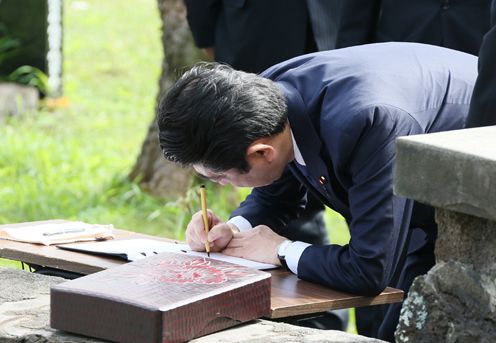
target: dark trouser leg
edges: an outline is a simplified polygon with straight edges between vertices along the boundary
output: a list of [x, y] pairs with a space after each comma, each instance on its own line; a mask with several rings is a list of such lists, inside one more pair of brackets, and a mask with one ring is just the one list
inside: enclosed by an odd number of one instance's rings
[[369, 337], [378, 337], [379, 328], [383, 320], [388, 307], [388, 305], [378, 305], [374, 306], [371, 306], [356, 308], [355, 313], [357, 332], [361, 335]]
[[294, 220], [289, 223], [280, 234], [293, 241], [301, 241], [313, 244], [320, 245], [329, 244], [329, 240], [324, 220], [324, 205], [310, 194], [308, 196], [308, 203], [300, 218]]
[[[406, 296], [411, 285], [415, 277], [427, 273], [435, 263], [434, 248], [435, 244], [432, 238], [428, 238], [424, 231], [418, 228], [413, 229], [409, 245], [408, 253], [398, 281], [393, 287], [404, 290]], [[357, 309], [357, 323], [358, 333], [370, 337], [376, 337], [383, 340], [394, 342], [394, 332], [398, 323], [402, 303], [396, 303], [396, 304], [368, 307]]]
[[348, 323], [349, 309], [341, 309], [339, 310], [328, 311], [324, 313], [319, 315], [308, 316], [303, 316], [296, 318], [288, 318], [283, 321], [294, 325], [312, 328], [327, 330], [335, 330], [346, 331]]
[[[434, 266], [435, 262], [434, 248], [435, 244], [433, 240], [428, 240], [422, 247], [408, 254], [403, 271], [395, 288], [404, 289], [406, 298], [406, 296], [413, 281], [417, 276], [425, 274]], [[377, 338], [392, 342], [395, 341], [394, 335], [399, 319], [402, 303], [389, 305], [384, 320], [379, 329], [379, 334]]]

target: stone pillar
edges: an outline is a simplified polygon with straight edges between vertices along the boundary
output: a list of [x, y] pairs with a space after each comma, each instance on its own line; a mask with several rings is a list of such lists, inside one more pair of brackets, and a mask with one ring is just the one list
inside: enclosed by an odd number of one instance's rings
[[496, 126], [405, 137], [397, 140], [397, 162], [394, 188], [396, 193], [436, 207], [436, 220], [438, 224], [438, 239], [436, 243], [436, 265], [425, 275], [415, 280], [403, 305], [396, 334], [397, 342], [496, 342]]
[[63, 82], [62, 82], [63, 66], [63, 4], [62, 0], [48, 0], [47, 32], [48, 36], [47, 68], [48, 82], [50, 89], [50, 96], [55, 97], [60, 97], [63, 93]]
[[0, 82], [0, 126], [2, 123], [4, 118], [21, 114], [27, 112], [33, 112], [37, 110], [39, 102], [39, 95], [36, 88], [13, 83], [6, 83]]

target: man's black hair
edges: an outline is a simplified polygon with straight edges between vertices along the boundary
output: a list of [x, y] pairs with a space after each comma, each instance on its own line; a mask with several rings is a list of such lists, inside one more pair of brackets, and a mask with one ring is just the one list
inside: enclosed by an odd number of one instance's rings
[[214, 171], [225, 171], [233, 168], [245, 173], [250, 169], [246, 159], [246, 151], [250, 144], [260, 138], [276, 135], [284, 130], [287, 120], [287, 105], [282, 93], [274, 82], [257, 75], [235, 70], [228, 66], [216, 63], [200, 63], [182, 75], [159, 104], [157, 120], [159, 128], [160, 145], [166, 158], [184, 165], [200, 164]]

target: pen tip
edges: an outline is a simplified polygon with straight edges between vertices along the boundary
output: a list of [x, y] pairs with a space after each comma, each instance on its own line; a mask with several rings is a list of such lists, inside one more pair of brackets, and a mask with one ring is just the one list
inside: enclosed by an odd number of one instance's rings
[[210, 257], [210, 252], [207, 252], [207, 256]]
[[201, 188], [205, 188], [205, 185], [203, 184], [199, 187]]

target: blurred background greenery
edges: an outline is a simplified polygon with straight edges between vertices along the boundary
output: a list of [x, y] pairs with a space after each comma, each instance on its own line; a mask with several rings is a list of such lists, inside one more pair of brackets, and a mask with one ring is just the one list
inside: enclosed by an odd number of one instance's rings
[[[162, 61], [161, 22], [155, 0], [107, 1], [89, 0], [85, 1], [65, 0], [64, 5], [64, 86], [65, 106], [44, 106], [38, 112], [7, 118], [0, 126], [0, 224], [58, 218], [96, 223], [110, 223], [119, 228], [177, 239], [183, 239], [185, 227], [191, 216], [199, 207], [198, 187], [192, 187], [182, 198], [159, 198], [149, 195], [127, 177], [135, 162], [153, 116]], [[227, 217], [230, 212], [250, 190], [209, 184], [207, 188], [209, 207], [222, 217]], [[325, 217], [332, 243], [344, 244], [349, 241], [348, 229], [342, 217], [328, 209]], [[19, 262], [0, 259], [0, 265], [20, 268]], [[353, 318], [349, 327], [354, 331]]]
[[[162, 60], [161, 23], [155, 0], [122, 1], [116, 0], [96, 1], [64, 1], [64, 94], [68, 101], [67, 106], [41, 108], [38, 112], [7, 119], [0, 127], [0, 224], [58, 218], [96, 223], [111, 223], [120, 228], [150, 234], [181, 239], [190, 216], [199, 208], [198, 194], [194, 186], [184, 197], [171, 199], [152, 197], [126, 177], [135, 162], [153, 115]], [[208, 185], [209, 207], [224, 218], [250, 190]], [[326, 217], [332, 242], [344, 245], [349, 239], [346, 224], [338, 214], [328, 211]]]

